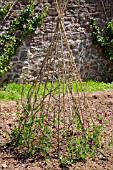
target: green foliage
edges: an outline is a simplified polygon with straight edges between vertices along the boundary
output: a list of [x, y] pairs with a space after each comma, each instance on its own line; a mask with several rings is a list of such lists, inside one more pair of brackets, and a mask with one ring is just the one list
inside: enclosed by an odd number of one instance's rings
[[[1, 53], [0, 60], [0, 74], [3, 74], [8, 70], [9, 66], [9, 62], [11, 58], [16, 52], [18, 48], [27, 36], [27, 35], [35, 30], [40, 24], [40, 23], [47, 14], [48, 10], [48, 9], [46, 6], [44, 10], [37, 15], [33, 16], [34, 6], [31, 2], [30, 6], [29, 4], [26, 9], [22, 11], [22, 12], [18, 18], [14, 18], [14, 19], [8, 30], [7, 34], [2, 34], [0, 37], [0, 49]], [[19, 35], [17, 34], [18, 30], [20, 31]]]
[[[17, 112], [18, 120], [18, 127], [15, 127], [12, 131], [10, 135], [10, 143], [9, 143], [12, 147], [17, 148], [20, 152], [24, 153], [27, 157], [33, 157], [34, 154], [38, 152], [38, 155], [42, 156], [46, 159], [49, 154], [49, 150], [52, 146], [52, 140], [54, 141], [55, 136], [53, 136], [54, 132], [53, 134], [52, 128], [54, 124], [54, 120], [57, 118], [50, 114], [50, 110], [45, 110], [41, 109], [40, 111], [32, 110], [32, 106], [28, 104], [28, 105], [24, 106], [24, 110], [20, 115], [20, 112]], [[103, 148], [104, 144], [104, 129], [103, 129], [105, 122], [105, 118], [102, 119], [102, 117], [98, 115], [99, 116], [95, 119], [95, 123], [93, 123], [92, 127], [89, 128], [86, 124], [81, 124], [81, 123], [77, 115], [76, 114], [74, 121], [74, 125], [76, 129], [76, 133], [68, 133], [68, 136], [64, 129], [64, 133], [65, 135], [64, 140], [66, 137], [66, 145], [65, 143], [66, 148], [67, 156], [61, 155], [59, 160], [62, 166], [69, 162], [73, 163], [76, 160], [85, 160], [90, 154], [94, 157], [96, 157], [99, 151]]]
[[93, 116], [94, 121], [91, 127], [90, 127], [86, 124], [81, 124], [81, 123], [77, 115], [76, 114], [74, 125], [76, 127], [76, 131], [75, 134], [71, 135], [66, 137], [66, 143], [67, 147], [66, 148], [68, 153], [68, 157], [67, 161], [72, 162], [77, 159], [78, 160], [84, 160], [90, 155], [94, 157], [96, 157], [100, 151], [104, 146], [104, 138], [105, 136], [104, 131], [105, 119], [108, 115], [107, 114], [103, 115], [103, 119], [101, 114], [96, 117], [94, 118]]
[[15, 127], [12, 131], [10, 135], [10, 143], [12, 147], [13, 145], [15, 149], [16, 146], [16, 148], [24, 153], [28, 157], [32, 157], [35, 152], [39, 152], [39, 153], [42, 157], [43, 155], [45, 159], [47, 158], [48, 150], [51, 146], [50, 140], [52, 135], [53, 135], [51, 130], [50, 127], [52, 127], [54, 118], [47, 110], [43, 110], [40, 115], [35, 109], [33, 111], [32, 109], [32, 105], [28, 104], [26, 105], [24, 105], [24, 109], [22, 113], [20, 114], [21, 113], [17, 111], [18, 121], [18, 127]]
[[99, 45], [102, 49], [105, 54], [106, 58], [110, 60], [113, 60], [113, 20], [111, 20], [111, 21], [107, 23], [106, 27], [103, 33], [103, 36], [102, 34], [98, 26], [97, 27], [97, 23], [96, 19], [92, 18], [91, 20], [92, 30], [93, 28], [92, 33], [92, 35], [94, 43]]
[[0, 20], [2, 20], [4, 16], [5, 15], [6, 15], [9, 10], [9, 9], [12, 4], [13, 3], [8, 2], [3, 5], [5, 6], [0, 7]]
[[[113, 20], [109, 21], [111, 22], [108, 22], [106, 29], [106, 31], [110, 34], [108, 35], [112, 35], [113, 36]], [[113, 38], [113, 37], [112, 37], [112, 38]]]

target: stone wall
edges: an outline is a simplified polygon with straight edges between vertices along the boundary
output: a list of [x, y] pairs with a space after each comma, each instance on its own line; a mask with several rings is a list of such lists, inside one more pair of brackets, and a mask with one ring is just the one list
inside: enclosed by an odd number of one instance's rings
[[[79, 71], [83, 79], [91, 79], [101, 81], [113, 81], [113, 62], [106, 60], [103, 52], [98, 46], [93, 44], [91, 34], [90, 17], [96, 18], [101, 29], [101, 30], [105, 27], [106, 21], [110, 21], [113, 16], [113, 0], [70, 0], [68, 6], [67, 10], [66, 10], [62, 20], [65, 26], [66, 33], [69, 40], [70, 46], [76, 63]], [[39, 29], [38, 27], [33, 35], [29, 35], [25, 41], [18, 50], [18, 52], [12, 58], [12, 65], [10, 70], [5, 75], [1, 77], [1, 81], [10, 81], [14, 80], [20, 82], [21, 82], [22, 76], [28, 81], [34, 80], [37, 75], [40, 68], [45, 55], [50, 44], [53, 36], [56, 23], [57, 14], [55, 8], [53, 0], [44, 0], [44, 4], [48, 6], [49, 10], [49, 14], [44, 20]], [[0, 32], [2, 32], [4, 27], [1, 24], [0, 28]]]

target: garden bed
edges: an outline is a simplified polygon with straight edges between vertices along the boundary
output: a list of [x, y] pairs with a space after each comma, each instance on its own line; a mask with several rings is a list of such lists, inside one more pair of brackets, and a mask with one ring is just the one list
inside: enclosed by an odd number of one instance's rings
[[[8, 150], [6, 146], [6, 142], [8, 141], [8, 137], [7, 137], [5, 132], [3, 131], [11, 131], [12, 128], [13, 130], [14, 125], [17, 121], [17, 119], [15, 115], [16, 109], [16, 102], [14, 101], [1, 101], [0, 104], [0, 169], [15, 170], [59, 170], [64, 169], [64, 170], [68, 169], [73, 170], [112, 170], [113, 168], [113, 145], [110, 147], [108, 152], [104, 156], [100, 153], [99, 157], [100, 159], [89, 157], [84, 162], [76, 161], [71, 165], [72, 164], [66, 164], [63, 168], [59, 163], [57, 158], [56, 158], [54, 154], [51, 157], [45, 161], [37, 155], [32, 159], [27, 159], [27, 160], [23, 157], [21, 157], [15, 153]], [[110, 135], [113, 135], [113, 90], [109, 88], [109, 90], [95, 92], [89, 93], [91, 92], [87, 92], [88, 99], [91, 106], [91, 111], [93, 110], [92, 114], [107, 114], [106, 121], [107, 125], [105, 127], [106, 136], [106, 140], [110, 140]]]

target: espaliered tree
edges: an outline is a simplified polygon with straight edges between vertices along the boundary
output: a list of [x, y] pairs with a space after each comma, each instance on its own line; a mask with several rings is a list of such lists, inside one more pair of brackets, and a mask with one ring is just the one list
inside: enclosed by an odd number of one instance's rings
[[[7, 32], [0, 35], [0, 75], [4, 74], [8, 70], [10, 62], [12, 56], [14, 56], [17, 50], [22, 43], [28, 35], [30, 33], [34, 32], [37, 27], [40, 26], [41, 21], [44, 19], [47, 14], [48, 10], [48, 8], [46, 7], [40, 12], [36, 13], [35, 10], [36, 5], [34, 5], [33, 1], [30, 0], [28, 4], [26, 5], [24, 10], [23, 10], [19, 16], [15, 17], [9, 27]], [[12, 9], [17, 2], [16, 0], [13, 4], [9, 3], [7, 3], [3, 5], [0, 8], [0, 20], [2, 20], [2, 24], [8, 17], [8, 15], [11, 11], [11, 7]], [[20, 34], [17, 34], [18, 33]]]

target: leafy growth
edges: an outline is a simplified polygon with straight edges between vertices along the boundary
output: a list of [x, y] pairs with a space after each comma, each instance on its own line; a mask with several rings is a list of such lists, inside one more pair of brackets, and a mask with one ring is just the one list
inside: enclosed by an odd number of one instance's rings
[[[18, 48], [27, 36], [27, 35], [35, 30], [40, 24], [40, 23], [44, 18], [47, 15], [48, 9], [46, 6], [45, 9], [37, 15], [33, 16], [34, 5], [32, 4], [30, 4], [26, 9], [22, 11], [22, 12], [18, 18], [14, 18], [12, 24], [11, 24], [7, 33], [8, 34], [2, 34], [0, 37], [0, 53], [1, 51], [0, 60], [0, 74], [3, 74], [8, 70], [9, 66], [9, 62], [11, 58], [16, 52]], [[18, 31], [20, 32], [18, 36]]]
[[92, 18], [91, 20], [92, 30], [93, 28], [92, 33], [92, 35], [94, 43], [99, 45], [102, 49], [105, 54], [106, 58], [113, 61], [113, 20], [111, 20], [111, 21], [107, 23], [106, 28], [104, 30], [103, 36], [102, 34], [97, 24], [97, 23], [96, 19]]
[[0, 7], [0, 20], [2, 20], [5, 15], [6, 15], [9, 10], [10, 7], [12, 3], [11, 2], [7, 2], [6, 5], [5, 3], [3, 7]]

